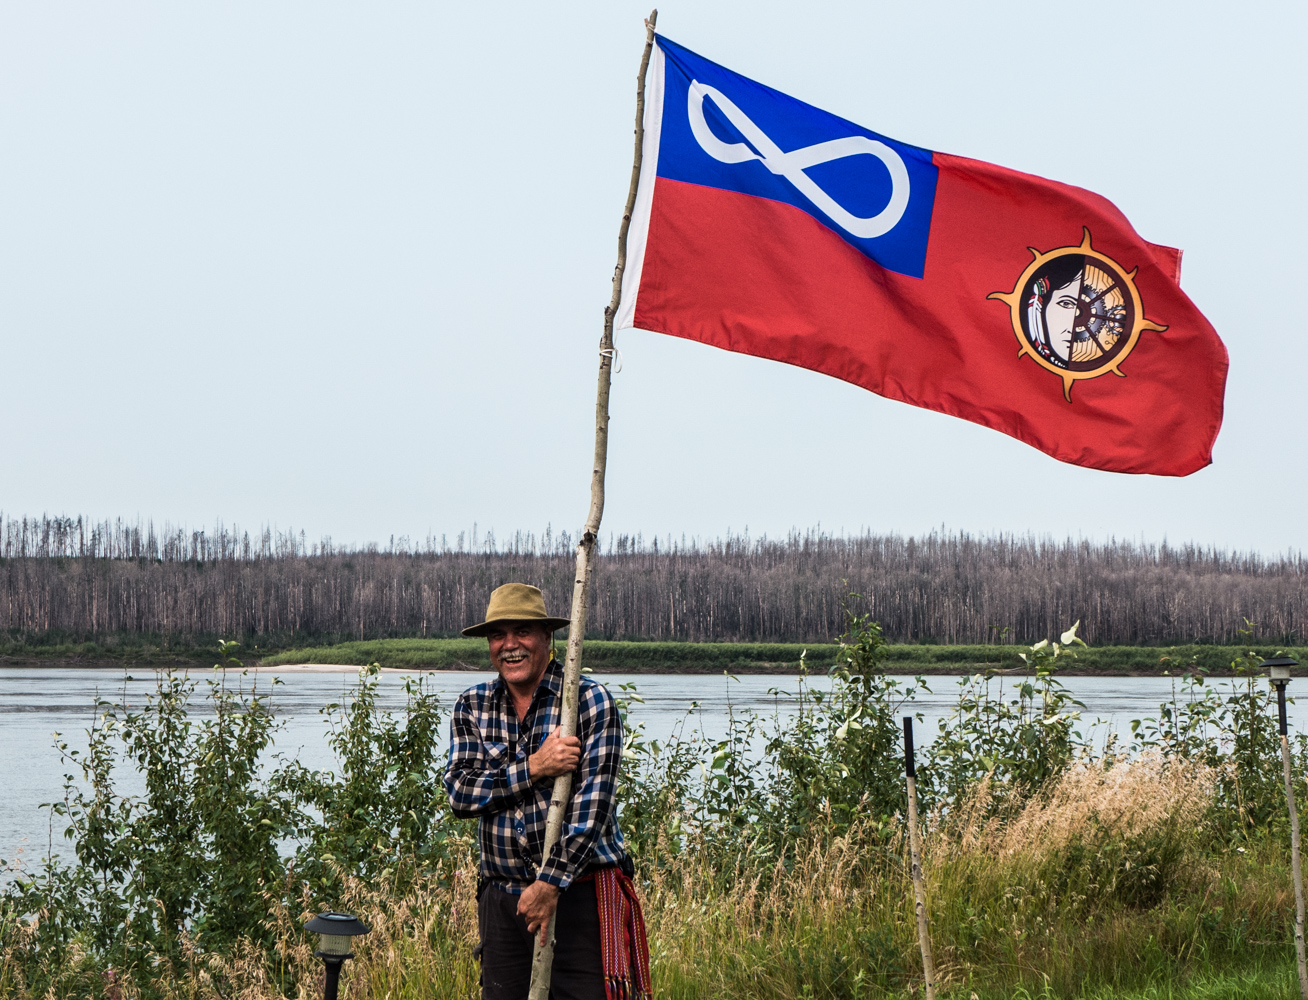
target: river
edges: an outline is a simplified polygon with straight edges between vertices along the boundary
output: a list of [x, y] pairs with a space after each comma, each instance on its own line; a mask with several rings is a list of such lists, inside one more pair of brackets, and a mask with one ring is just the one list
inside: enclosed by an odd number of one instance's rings
[[[60, 798], [66, 768], [54, 746], [54, 733], [62, 733], [72, 748], [83, 748], [98, 698], [121, 699], [138, 708], [155, 688], [154, 674], [106, 669], [0, 667], [0, 761], [4, 761], [0, 800], [0, 860], [45, 856], [50, 846], [67, 855], [58, 821], [52, 825], [40, 804]], [[677, 728], [716, 739], [726, 731], [730, 712], [754, 712], [768, 720], [793, 713], [798, 678], [782, 676], [662, 675], [596, 674], [617, 695], [622, 684], [633, 684], [644, 702], [632, 704], [631, 721], [643, 724], [647, 738], [666, 739]], [[281, 724], [276, 736], [276, 751], [318, 768], [332, 768], [334, 759], [326, 740], [327, 724], [319, 709], [346, 696], [356, 679], [353, 669], [287, 668], [280, 671], [226, 677], [228, 684], [273, 691], [272, 706]], [[1126, 734], [1131, 720], [1157, 714], [1159, 703], [1171, 697], [1172, 679], [1164, 677], [1067, 677], [1063, 683], [1084, 703], [1082, 731], [1102, 737], [1112, 728]], [[923, 717], [917, 728], [919, 745], [927, 744], [956, 703], [958, 677], [934, 676], [912, 702], [911, 711]], [[447, 708], [465, 687], [492, 676], [488, 674], [425, 671], [426, 681]], [[404, 707], [403, 672], [383, 672], [377, 698], [381, 707], [395, 710]], [[208, 706], [199, 696], [212, 671], [195, 671], [201, 683], [193, 715], [202, 719]], [[1289, 707], [1292, 725], [1308, 726], [1308, 703]], [[120, 791], [133, 794], [143, 787], [137, 774], [121, 774]], [[813, 688], [824, 689], [830, 684], [824, 676], [807, 681]], [[272, 688], [273, 675], [283, 682]], [[1225, 687], [1229, 681], [1210, 681]]]

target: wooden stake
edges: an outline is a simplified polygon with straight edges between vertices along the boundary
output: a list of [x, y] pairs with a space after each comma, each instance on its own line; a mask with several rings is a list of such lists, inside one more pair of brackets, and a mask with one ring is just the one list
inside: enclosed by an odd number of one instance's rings
[[905, 763], [907, 785], [911, 873], [915, 896], [915, 905], [919, 939], [923, 962], [926, 1000], [935, 1000], [936, 977], [931, 950], [922, 867], [922, 851], [918, 817], [913, 739], [912, 716], [907, 716], [903, 718], [904, 728]]
[[1295, 943], [1302, 1000], [1308, 1000], [1308, 965], [1305, 954], [1305, 906], [1300, 855], [1300, 831], [1292, 784], [1290, 757], [1287, 734], [1281, 733], [1281, 742], [1283, 769], [1290, 815], [1292, 858], [1292, 871], [1295, 889], [1296, 909]]
[[[588, 593], [594, 551], [604, 506], [610, 386], [614, 356], [613, 323], [620, 301], [627, 254], [627, 239], [635, 202], [642, 163], [645, 80], [654, 42], [657, 9], [645, 20], [646, 40], [637, 80], [637, 100], [634, 161], [629, 190], [619, 232], [617, 261], [613, 277], [611, 300], [605, 311], [600, 350], [590, 508], [576, 554], [576, 569], [563, 686], [561, 727], [565, 736], [576, 734], [583, 639], [585, 630]], [[536, 939], [529, 1000], [548, 1000], [555, 940], [555, 917], [550, 917], [545, 944]], [[543, 862], [560, 838], [564, 816], [572, 788], [572, 773], [555, 777], [548, 815], [542, 855]]]
[[[1287, 668], [1285, 679], [1278, 678], [1273, 674], [1272, 684], [1277, 688], [1278, 698], [1279, 729], [1284, 778], [1290, 821], [1292, 859], [1292, 875], [1294, 884], [1296, 905], [1295, 947], [1302, 1000], [1308, 1000], [1308, 963], [1305, 956], [1305, 909], [1300, 854], [1300, 829], [1293, 789], [1290, 753], [1288, 742], [1288, 729], [1286, 703], [1286, 686], [1289, 672]], [[1286, 661], [1271, 661], [1275, 663]]]

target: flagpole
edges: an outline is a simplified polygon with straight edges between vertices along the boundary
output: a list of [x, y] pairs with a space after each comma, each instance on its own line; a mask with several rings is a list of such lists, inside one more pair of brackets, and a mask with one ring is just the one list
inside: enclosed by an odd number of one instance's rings
[[[563, 684], [561, 728], [565, 737], [576, 734], [582, 650], [591, 570], [605, 499], [610, 387], [614, 357], [614, 320], [620, 301], [627, 254], [627, 241], [640, 177], [644, 132], [645, 80], [654, 42], [657, 9], [645, 20], [646, 40], [638, 74], [634, 159], [629, 190], [619, 232], [617, 261], [613, 277], [611, 300], [604, 313], [603, 332], [600, 343], [590, 510], [576, 552], [576, 568]], [[529, 1000], [548, 1000], [555, 940], [555, 917], [551, 915], [544, 945], [536, 938]], [[542, 856], [542, 864], [560, 838], [564, 815], [572, 788], [572, 772], [555, 777], [548, 814]]]

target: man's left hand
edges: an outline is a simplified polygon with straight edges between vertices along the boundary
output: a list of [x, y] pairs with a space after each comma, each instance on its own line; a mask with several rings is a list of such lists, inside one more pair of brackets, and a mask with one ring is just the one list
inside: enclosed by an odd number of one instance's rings
[[529, 932], [534, 933], [539, 931], [541, 946], [545, 944], [550, 919], [557, 908], [559, 889], [550, 883], [537, 880], [525, 889], [519, 898], [517, 912], [526, 919]]

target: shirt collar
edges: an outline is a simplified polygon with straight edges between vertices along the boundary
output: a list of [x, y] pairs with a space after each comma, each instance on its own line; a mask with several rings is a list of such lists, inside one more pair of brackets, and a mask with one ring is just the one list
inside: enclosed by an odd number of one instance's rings
[[539, 685], [549, 689], [553, 694], [557, 695], [562, 691], [563, 665], [558, 659], [551, 659]]

